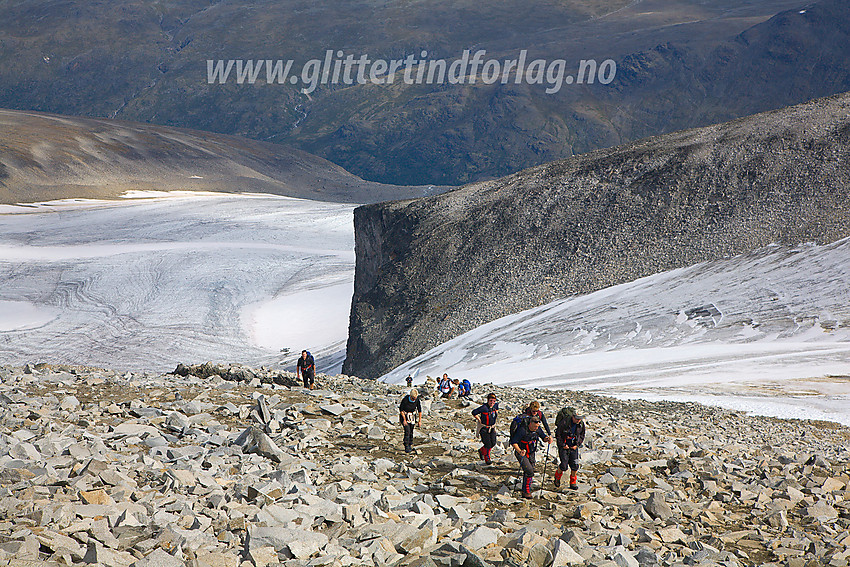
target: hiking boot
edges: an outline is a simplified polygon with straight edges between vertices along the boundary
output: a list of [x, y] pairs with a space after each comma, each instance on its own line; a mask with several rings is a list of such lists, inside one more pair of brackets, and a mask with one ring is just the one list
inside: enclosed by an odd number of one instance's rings
[[481, 460], [486, 460], [484, 452], [484, 448], [483, 447], [478, 449], [478, 453]]
[[529, 499], [533, 498], [531, 492], [522, 492], [522, 498]]
[[561, 483], [561, 479], [563, 475], [563, 471], [559, 469], [557, 469], [554, 475], [554, 486], [556, 487], [560, 487]]
[[570, 477], [570, 483], [569, 488], [575, 490], [578, 488], [577, 483], [577, 475], [573, 473]]
[[486, 465], [491, 465], [492, 463], [493, 462], [489, 459], [486, 459], [484, 463]]

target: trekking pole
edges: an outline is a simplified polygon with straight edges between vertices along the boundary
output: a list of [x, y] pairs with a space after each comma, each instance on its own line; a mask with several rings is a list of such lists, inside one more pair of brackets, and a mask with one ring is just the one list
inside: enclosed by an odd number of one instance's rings
[[548, 461], [549, 451], [551, 447], [551, 442], [547, 444], [547, 449], [543, 467], [541, 483], [540, 489], [538, 497], [542, 497], [542, 492], [545, 481], [545, 473], [547, 461]]

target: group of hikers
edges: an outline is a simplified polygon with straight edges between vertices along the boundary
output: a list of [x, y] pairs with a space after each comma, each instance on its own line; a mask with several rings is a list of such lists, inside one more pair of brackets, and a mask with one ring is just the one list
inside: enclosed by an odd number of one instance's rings
[[[437, 388], [442, 398], [452, 398], [457, 391], [457, 398], [466, 398], [472, 395], [471, 382], [467, 379], [462, 380], [449, 378], [448, 374], [444, 374], [438, 384]], [[411, 388], [413, 379], [409, 374], [406, 379], [407, 386]]]
[[[538, 442], [550, 444], [554, 441], [558, 450], [559, 465], [554, 474], [554, 485], [559, 488], [564, 472], [570, 470], [569, 485], [570, 489], [577, 489], [577, 473], [579, 466], [579, 447], [583, 444], [585, 436], [584, 418], [572, 407], [566, 407], [558, 412], [555, 423], [556, 428], [554, 437], [537, 400], [532, 400], [524, 410], [511, 421], [509, 442], [522, 472], [522, 496], [530, 499]], [[481, 437], [482, 447], [478, 449], [479, 456], [487, 466], [492, 463], [491, 452], [497, 441], [496, 424], [498, 418], [499, 406], [496, 393], [488, 393], [486, 402], [472, 411], [472, 415], [477, 421], [477, 434]], [[406, 382], [411, 391], [402, 398], [399, 407], [401, 424], [404, 432], [403, 441], [405, 452], [413, 452], [414, 427], [421, 427], [422, 408], [418, 390], [412, 387], [413, 377], [408, 375]], [[457, 398], [471, 397], [471, 383], [467, 380], [450, 379], [445, 373], [435, 389], [442, 398], [452, 398], [457, 391]], [[315, 360], [308, 350], [303, 350], [296, 366], [296, 376], [302, 379], [305, 388], [313, 389], [315, 377]]]
[[[537, 400], [532, 400], [524, 410], [511, 421], [509, 443], [522, 471], [522, 496], [530, 499], [538, 442], [555, 443], [558, 451], [559, 465], [554, 474], [554, 485], [559, 488], [564, 472], [570, 469], [569, 484], [570, 489], [577, 489], [577, 473], [579, 466], [579, 447], [584, 443], [585, 431], [584, 417], [571, 406], [561, 409], [557, 415], [555, 423], [556, 428], [554, 437]], [[477, 421], [478, 434], [482, 442], [482, 447], [478, 449], [479, 456], [487, 466], [491, 464], [491, 451], [496, 444], [497, 436], [495, 427], [498, 417], [499, 408], [496, 393], [489, 393], [486, 402], [471, 412]], [[422, 408], [418, 390], [414, 388], [400, 401], [400, 422], [404, 430], [404, 442], [405, 452], [412, 452], [414, 427], [421, 427]], [[446, 374], [436, 390], [442, 394], [442, 382], [448, 378]]]

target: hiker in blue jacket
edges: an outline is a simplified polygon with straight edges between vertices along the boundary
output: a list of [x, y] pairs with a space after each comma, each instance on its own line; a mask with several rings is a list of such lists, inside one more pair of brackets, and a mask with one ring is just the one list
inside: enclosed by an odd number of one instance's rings
[[514, 449], [516, 457], [520, 464], [523, 474], [522, 496], [525, 498], [531, 498], [531, 488], [534, 471], [535, 455], [538, 439], [550, 443], [552, 438], [540, 428], [541, 419], [536, 415], [530, 417], [527, 421], [523, 421], [516, 429], [510, 440], [510, 444]]
[[474, 410], [472, 412], [480, 424], [480, 434], [483, 445], [478, 451], [480, 458], [485, 461], [486, 466], [491, 464], [490, 450], [496, 445], [496, 436], [495, 425], [498, 415], [498, 404], [495, 393], [490, 393], [487, 397], [487, 402]]

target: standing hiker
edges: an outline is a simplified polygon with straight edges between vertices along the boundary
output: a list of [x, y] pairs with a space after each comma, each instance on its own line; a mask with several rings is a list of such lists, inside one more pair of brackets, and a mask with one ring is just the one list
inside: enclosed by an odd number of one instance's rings
[[413, 383], [413, 379], [411, 375], [408, 375], [406, 378], [406, 383], [408, 388], [411, 388]]
[[476, 417], [480, 425], [480, 434], [483, 445], [478, 451], [479, 455], [486, 465], [490, 465], [491, 461], [490, 452], [496, 443], [495, 423], [498, 416], [498, 403], [494, 392], [487, 395], [487, 402], [479, 407], [472, 411], [472, 415]]
[[551, 443], [551, 437], [545, 434], [540, 427], [541, 419], [537, 416], [531, 416], [526, 423], [525, 421], [521, 422], [511, 437], [510, 444], [514, 449], [516, 457], [520, 464], [523, 475], [523, 479], [522, 494], [523, 498], [531, 498], [531, 485], [534, 472], [535, 454], [538, 439]]
[[524, 413], [531, 417], [538, 417], [542, 424], [546, 432], [547, 436], [551, 436], [551, 430], [548, 424], [546, 417], [540, 409], [540, 403], [536, 400], [532, 400], [527, 407]]
[[408, 453], [412, 451], [414, 426], [421, 426], [421, 418], [422, 412], [420, 400], [418, 398], [418, 391], [415, 389], [411, 389], [409, 394], [403, 397], [399, 406], [400, 412], [400, 421], [404, 430], [404, 436], [403, 440], [405, 449]]
[[308, 350], [303, 350], [301, 356], [298, 360], [297, 365], [297, 376], [302, 378], [304, 388], [308, 388], [312, 390], [314, 388], [315, 366], [314, 358]]
[[578, 450], [584, 441], [586, 429], [583, 416], [577, 414], [576, 409], [570, 406], [560, 411], [556, 420], [556, 438], [560, 461], [559, 468], [555, 471], [554, 485], [559, 488], [564, 471], [569, 467], [571, 471], [569, 488], [577, 490]]

